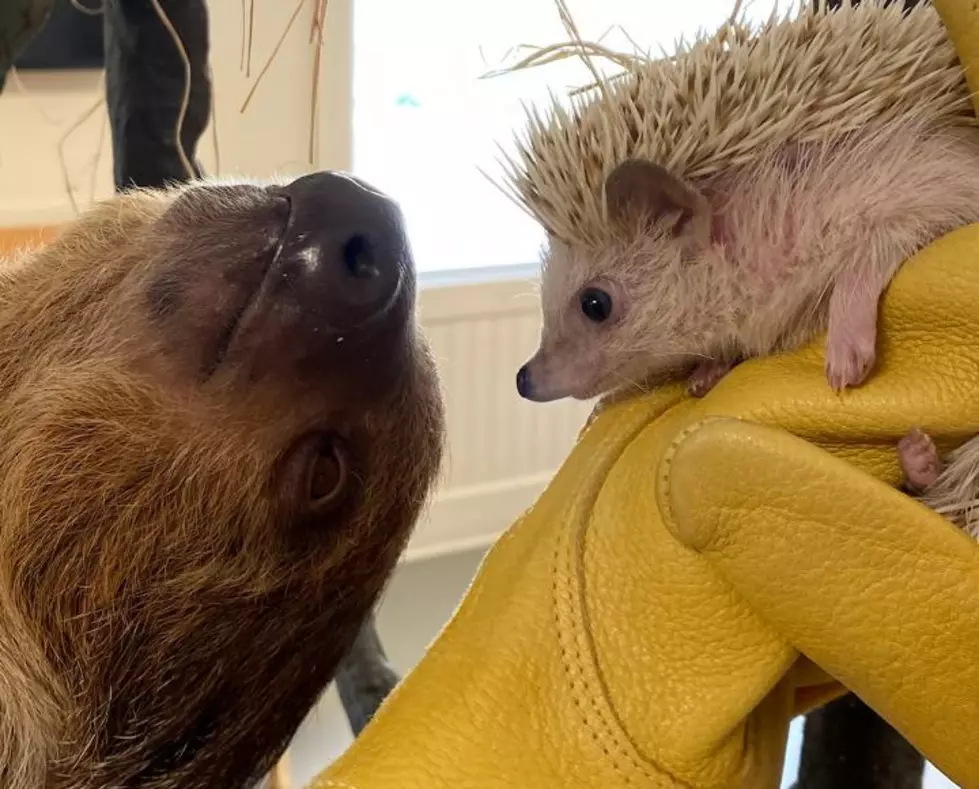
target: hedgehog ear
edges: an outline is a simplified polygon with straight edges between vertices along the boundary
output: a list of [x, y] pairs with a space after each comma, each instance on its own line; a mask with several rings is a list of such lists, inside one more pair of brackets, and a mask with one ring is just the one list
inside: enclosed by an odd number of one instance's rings
[[605, 200], [609, 219], [615, 223], [630, 224], [634, 227], [636, 222], [657, 222], [669, 216], [677, 217], [672, 229], [675, 236], [693, 237], [699, 240], [709, 236], [710, 220], [710, 209], [707, 199], [692, 185], [663, 167], [650, 161], [635, 159], [627, 159], [615, 167], [606, 178], [604, 185]]

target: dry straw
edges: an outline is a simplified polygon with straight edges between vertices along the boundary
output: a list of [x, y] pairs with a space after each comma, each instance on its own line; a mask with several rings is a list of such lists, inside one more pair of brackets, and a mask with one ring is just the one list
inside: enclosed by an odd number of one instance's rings
[[[297, 0], [297, 4], [268, 56], [252, 83], [239, 111], [243, 114], [275, 60], [302, 10], [311, 5], [313, 13], [308, 41], [315, 47], [314, 54], [310, 108], [308, 154], [309, 164], [315, 163], [318, 106], [321, 90], [320, 76], [326, 15], [329, 0]], [[95, 202], [95, 183], [105, 138], [106, 115], [103, 76], [92, 104], [67, 127], [57, 142], [57, 153], [61, 167], [65, 192], [76, 215], [81, 211], [71, 180], [65, 155], [65, 148], [70, 138], [97, 113], [102, 111], [99, 144], [91, 165], [90, 203]], [[182, 76], [182, 92], [173, 132], [178, 157], [187, 177], [194, 177], [194, 168], [183, 145], [183, 130], [191, 94], [191, 65], [185, 46], [160, 0], [148, 0], [172, 42], [181, 62]], [[241, 0], [241, 35], [240, 70], [250, 79], [251, 73], [256, 0]], [[215, 176], [221, 172], [215, 93], [221, 87], [214, 84], [212, 70], [208, 67], [211, 78], [210, 124], [215, 158]], [[80, 13], [96, 16], [104, 14], [106, 0], [89, 5], [83, 0], [70, 0], [72, 7]], [[23, 94], [30, 95], [15, 69], [10, 70], [11, 83]], [[49, 123], [57, 123], [38, 106], [41, 116]]]
[[[716, 32], [698, 34], [691, 43], [678, 42], [675, 54], [654, 59], [644, 54], [611, 53], [599, 44], [583, 42], [563, 0], [557, 4], [570, 42], [539, 49], [504, 73], [569, 57], [581, 57], [595, 77], [594, 83], [540, 109], [529, 108], [527, 127], [517, 134], [515, 154], [503, 154], [504, 179], [496, 184], [548, 231], [567, 241], [591, 246], [605, 244], [611, 231], [605, 220], [601, 186], [608, 172], [625, 157], [636, 156], [655, 161], [692, 180], [749, 164], [775, 145], [823, 140], [848, 133], [871, 122], [930, 117], [940, 124], [977, 124], [964, 74], [940, 17], [929, 4], [904, 12], [900, 3], [884, 7], [883, 0], [870, 0], [829, 13], [806, 2], [792, 15], [773, 15], [753, 29], [738, 8]], [[599, 74], [596, 57], [611, 61], [621, 69], [611, 76]]]

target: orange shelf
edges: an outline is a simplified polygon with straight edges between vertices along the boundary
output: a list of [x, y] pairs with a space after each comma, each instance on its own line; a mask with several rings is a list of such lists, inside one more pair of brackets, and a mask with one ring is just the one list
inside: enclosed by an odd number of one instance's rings
[[25, 227], [0, 227], [0, 257], [25, 246], [36, 246], [42, 244], [58, 232], [58, 226], [29, 226]]

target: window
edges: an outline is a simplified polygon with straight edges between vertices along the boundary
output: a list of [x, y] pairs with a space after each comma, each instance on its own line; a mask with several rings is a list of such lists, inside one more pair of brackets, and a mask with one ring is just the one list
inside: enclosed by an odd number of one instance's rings
[[[549, 89], [558, 94], [592, 81], [581, 61], [571, 59], [486, 79], [480, 77], [528, 54], [514, 48], [524, 45], [542, 46], [567, 40], [554, 0], [494, 0], [490, 2], [461, 2], [457, 0], [353, 0], [353, 170], [401, 201], [420, 271], [433, 271], [537, 263], [543, 235], [539, 227], [484, 176], [501, 177], [498, 146], [509, 149], [515, 132], [524, 130], [524, 104], [546, 101]], [[732, 12], [734, 0], [687, 0], [681, 3], [658, 0], [567, 0], [582, 37], [620, 51], [634, 50], [629, 38], [646, 52], [671, 51], [679, 37], [689, 38], [700, 29], [712, 30]], [[744, 9], [750, 20], [767, 18], [773, 7], [773, 0], [756, 0]]]

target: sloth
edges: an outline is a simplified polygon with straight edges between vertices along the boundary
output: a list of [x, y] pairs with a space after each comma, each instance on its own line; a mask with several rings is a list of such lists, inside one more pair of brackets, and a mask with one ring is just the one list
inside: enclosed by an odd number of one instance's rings
[[415, 273], [399, 207], [370, 185], [342, 173], [320, 171], [287, 183], [201, 181], [157, 190], [133, 189], [91, 208], [45, 246], [4, 261], [0, 276], [0, 783], [10, 789], [164, 789], [252, 786], [270, 769], [331, 679], [378, 599], [435, 482], [443, 451], [444, 417], [435, 365], [415, 320]]

